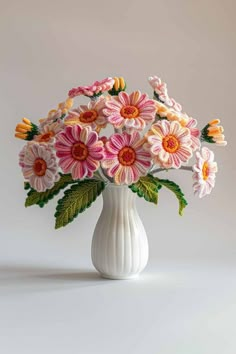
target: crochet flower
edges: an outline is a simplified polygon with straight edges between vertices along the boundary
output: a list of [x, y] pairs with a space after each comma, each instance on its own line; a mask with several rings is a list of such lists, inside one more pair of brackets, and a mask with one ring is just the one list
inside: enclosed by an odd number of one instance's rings
[[33, 123], [28, 119], [24, 117], [22, 120], [22, 123], [18, 123], [15, 129], [15, 137], [16, 137], [23, 140], [32, 140], [34, 137], [38, 132], [38, 126]]
[[78, 179], [82, 179], [86, 177], [92, 177], [94, 172], [100, 167], [100, 161], [104, 158], [104, 153], [103, 142], [98, 139], [98, 134], [92, 130], [90, 126], [84, 127], [79, 126], [81, 125], [75, 125], [73, 126], [67, 126], [64, 131], [57, 134], [55, 147], [56, 149], [56, 154], [59, 159], [59, 165], [64, 173], [71, 173], [74, 180]]
[[125, 81], [123, 77], [115, 77], [113, 78], [114, 80], [114, 84], [111, 90], [109, 90], [109, 94], [112, 95], [118, 95], [119, 92], [124, 91], [125, 91], [126, 87], [126, 85]]
[[197, 124], [197, 120], [188, 116], [186, 113], [177, 112], [172, 109], [167, 107], [163, 104], [162, 103], [157, 101], [156, 104], [156, 111], [160, 118], [165, 118], [170, 121], [178, 121], [183, 127], [187, 127], [190, 131], [192, 143], [191, 146], [192, 150], [194, 151], [200, 147], [200, 131], [197, 127], [196, 129]]
[[105, 102], [105, 98], [99, 98], [99, 99], [95, 101], [91, 100], [88, 104], [89, 105], [82, 105], [75, 109], [69, 112], [69, 116], [64, 120], [65, 125], [75, 125], [79, 124], [82, 126], [91, 126], [92, 129], [98, 129], [98, 130], [105, 127], [107, 122], [107, 120], [102, 111], [104, 107]]
[[53, 152], [50, 147], [45, 144], [41, 144], [30, 142], [23, 149], [20, 154], [20, 160], [19, 162], [22, 168], [22, 171], [25, 179], [28, 180], [32, 188], [39, 192], [42, 192], [48, 189], [50, 189], [59, 178], [58, 169], [55, 156]]
[[147, 94], [141, 94], [141, 91], [136, 91], [129, 95], [125, 92], [121, 91], [118, 96], [114, 96], [109, 100], [105, 102], [106, 108], [102, 111], [106, 115], [109, 122], [114, 125], [115, 128], [120, 128], [124, 126], [128, 128], [133, 128], [139, 130], [144, 129], [146, 125], [153, 122], [155, 117], [156, 109], [154, 101], [148, 98]]
[[201, 135], [201, 139], [204, 141], [211, 143], [215, 143], [222, 146], [226, 146], [227, 144], [228, 143], [224, 140], [225, 138], [224, 134], [223, 136], [224, 129], [222, 126], [218, 126], [218, 125], [220, 122], [219, 118], [214, 120], [210, 121], [202, 130]]
[[148, 144], [145, 144], [145, 148], [151, 151], [155, 162], [165, 168], [179, 168], [183, 163], [188, 162], [192, 155], [191, 142], [191, 137], [189, 129], [185, 127], [182, 127], [180, 123], [176, 121], [170, 122], [166, 120], [162, 120], [152, 125], [150, 132], [149, 131], [147, 135]]
[[170, 98], [168, 94], [167, 87], [166, 83], [162, 82], [160, 78], [156, 76], [153, 77], [149, 77], [148, 80], [150, 84], [154, 91], [154, 94], [158, 100], [160, 100], [165, 104], [177, 111], [181, 112], [183, 107], [172, 98]]
[[107, 175], [114, 178], [114, 182], [119, 185], [124, 184], [130, 185], [131, 184], [137, 182], [140, 177], [146, 175], [148, 171], [151, 166], [151, 154], [143, 149], [143, 139], [140, 138], [140, 134], [136, 131], [135, 131], [130, 134], [124, 132], [121, 134], [113, 134], [110, 138], [106, 143], [105, 148], [105, 156], [102, 162], [102, 166], [106, 169]]
[[114, 84], [114, 79], [110, 77], [108, 77], [101, 81], [95, 81], [92, 85], [88, 86], [80, 86], [76, 88], [71, 89], [68, 94], [69, 97], [72, 98], [82, 95], [90, 97], [97, 96], [103, 93], [104, 92], [111, 90]]
[[53, 123], [44, 124], [43, 126], [40, 126], [40, 130], [39, 134], [34, 137], [34, 140], [40, 143], [51, 143], [53, 142], [55, 137], [58, 133], [64, 129], [64, 125], [62, 121], [57, 121]]
[[208, 194], [210, 194], [215, 185], [215, 175], [217, 171], [217, 164], [214, 160], [214, 153], [207, 148], [208, 147], [203, 147], [201, 151], [201, 154], [200, 151], [196, 152], [196, 157], [197, 161], [195, 165], [193, 167], [194, 174], [193, 175], [194, 185], [193, 183], [194, 194], [199, 196], [201, 198]]
[[47, 125], [50, 123], [58, 121], [64, 118], [73, 105], [73, 99], [69, 98], [67, 98], [65, 102], [63, 102], [59, 103], [57, 109], [53, 109], [49, 111], [47, 117], [39, 120], [41, 128], [45, 125]]

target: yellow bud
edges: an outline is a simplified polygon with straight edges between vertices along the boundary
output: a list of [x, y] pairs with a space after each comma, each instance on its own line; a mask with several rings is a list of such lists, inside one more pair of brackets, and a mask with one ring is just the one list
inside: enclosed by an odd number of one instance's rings
[[120, 85], [120, 89], [124, 90], [125, 86], [125, 81], [123, 77], [120, 77], [119, 79]]
[[31, 125], [31, 121], [28, 119], [24, 117], [22, 120], [25, 124], [30, 125]]
[[66, 108], [69, 109], [73, 106], [73, 99], [71, 98], [67, 98], [65, 104], [66, 102]]
[[115, 91], [118, 91], [119, 87], [119, 79], [116, 77], [114, 77], [114, 81], [115, 81], [113, 88], [114, 86]]

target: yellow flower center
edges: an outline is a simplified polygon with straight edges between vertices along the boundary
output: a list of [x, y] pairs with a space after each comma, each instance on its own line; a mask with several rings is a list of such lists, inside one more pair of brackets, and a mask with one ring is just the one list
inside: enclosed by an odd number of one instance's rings
[[46, 142], [50, 141], [51, 138], [55, 136], [55, 133], [52, 131], [49, 132], [38, 136], [37, 141], [40, 142]]
[[79, 118], [81, 122], [86, 123], [90, 123], [96, 120], [98, 116], [98, 113], [94, 110], [88, 110], [90, 111], [86, 111], [81, 113]]
[[167, 152], [172, 153], [176, 152], [179, 148], [179, 142], [177, 138], [173, 135], [168, 135], [163, 138], [162, 143], [163, 147]]
[[122, 108], [120, 112], [121, 116], [125, 118], [132, 119], [130, 118], [135, 118], [139, 115], [139, 111], [137, 107], [130, 105], [129, 105], [122, 107]]
[[88, 150], [87, 146], [83, 143], [82, 142], [78, 142], [73, 145], [71, 151], [73, 158], [77, 160], [82, 161], [86, 160], [86, 159], [88, 155]]
[[37, 176], [44, 176], [46, 172], [47, 166], [46, 162], [42, 159], [41, 158], [37, 158], [34, 162], [33, 168], [34, 172]]
[[118, 157], [119, 162], [124, 166], [132, 166], [136, 159], [136, 154], [133, 148], [129, 147], [125, 146], [127, 147], [122, 148], [119, 152]]
[[202, 170], [203, 179], [204, 181], [208, 179], [209, 173], [209, 166], [207, 162], [205, 161], [203, 165]]

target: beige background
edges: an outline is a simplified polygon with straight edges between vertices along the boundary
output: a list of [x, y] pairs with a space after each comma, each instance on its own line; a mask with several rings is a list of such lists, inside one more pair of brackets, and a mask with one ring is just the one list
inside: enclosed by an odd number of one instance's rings
[[144, 1], [67, 1], [2, 1], [1, 14], [1, 112], [2, 116], [1, 137], [1, 166], [2, 212], [0, 256], [15, 259], [33, 259], [39, 261], [50, 259], [62, 261], [89, 258], [92, 231], [102, 206], [100, 200], [64, 230], [54, 231], [54, 202], [41, 210], [36, 207], [23, 209], [25, 193], [22, 189], [23, 178], [17, 165], [18, 153], [24, 143], [13, 138], [15, 124], [24, 116], [36, 122], [65, 97], [70, 88], [80, 84], [86, 84], [108, 76], [125, 76], [129, 91], [139, 88], [151, 95], [152, 91], [147, 81], [147, 76], [157, 74], [168, 83], [170, 95], [183, 104], [184, 110], [199, 120], [200, 128], [213, 118], [218, 117], [222, 119], [228, 143], [227, 148], [213, 147], [219, 167], [215, 188], [211, 196], [200, 200], [193, 196], [191, 174], [184, 171], [175, 171], [168, 174], [183, 188], [189, 204], [184, 217], [180, 218], [177, 212], [177, 202], [171, 194], [162, 189], [158, 208], [141, 200], [137, 201], [148, 232], [152, 259], [167, 258], [234, 258], [236, 249], [235, 224], [235, 161], [234, 136], [236, 126], [233, 107], [235, 99], [235, 61], [236, 57], [234, 16], [236, 7], [234, 1]]
[[[101, 209], [101, 199], [66, 228], [54, 231], [54, 201], [42, 210], [35, 207], [24, 209], [25, 192], [22, 187], [23, 179], [18, 164], [18, 153], [24, 143], [13, 138], [15, 126], [24, 115], [35, 122], [66, 97], [68, 89], [81, 84], [88, 84], [108, 76], [125, 76], [129, 91], [139, 88], [151, 95], [152, 91], [147, 81], [149, 75], [157, 75], [167, 82], [170, 95], [182, 104], [185, 111], [198, 120], [200, 128], [213, 118], [221, 118], [229, 145], [225, 148], [213, 146], [219, 167], [215, 188], [211, 196], [200, 200], [193, 196], [191, 174], [184, 171], [172, 171], [167, 176], [181, 185], [189, 204], [184, 217], [179, 217], [177, 211], [177, 200], [167, 191], [161, 190], [158, 208], [139, 199], [138, 206], [149, 237], [150, 257], [147, 273], [161, 260], [168, 263], [178, 260], [188, 265], [198, 261], [202, 263], [235, 263], [236, 248], [235, 193], [236, 170], [235, 165], [235, 137], [236, 121], [234, 107], [235, 100], [236, 62], [235, 22], [236, 4], [234, 0], [177, 1], [171, 0], [160, 1], [156, 0], [137, 1], [131, 0], [110, 1], [106, 0], [92, 1], [73, 0], [69, 1], [0, 0], [1, 55], [0, 60], [1, 127], [0, 131], [1, 157], [1, 194], [0, 261], [7, 269], [19, 264], [39, 266], [47, 264], [64, 268], [82, 269], [86, 267], [91, 269], [90, 252], [92, 233]], [[206, 352], [203, 348], [188, 350], [188, 354], [213, 353], [211, 345]], [[180, 352], [174, 347], [169, 351], [163, 345], [161, 353], [185, 353], [183, 346]], [[236, 347], [227, 347], [222, 344], [224, 354], [235, 353]], [[158, 353], [150, 343], [149, 353]], [[135, 353], [146, 353], [144, 344], [141, 349]], [[214, 354], [221, 348], [219, 342], [214, 349]], [[155, 333], [147, 341], [152, 344]], [[103, 347], [103, 354], [109, 352], [108, 348]], [[83, 349], [81, 354], [94, 352]], [[121, 353], [126, 353], [124, 347], [120, 347]]]

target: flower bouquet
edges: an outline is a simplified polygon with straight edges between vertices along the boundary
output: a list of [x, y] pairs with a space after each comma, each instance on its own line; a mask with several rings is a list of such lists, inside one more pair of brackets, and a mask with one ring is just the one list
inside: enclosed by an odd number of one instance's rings
[[[122, 228], [123, 265], [125, 254], [124, 246], [126, 234], [131, 232], [128, 226], [134, 218], [131, 214], [124, 216], [126, 208], [135, 209], [132, 193], [156, 205], [161, 187], [167, 188], [175, 194], [179, 203], [179, 214], [182, 215], [187, 203], [183, 192], [175, 182], [158, 177], [159, 172], [171, 169], [180, 169], [192, 171], [194, 193], [201, 198], [209, 194], [214, 187], [217, 164], [214, 160], [214, 154], [204, 143], [215, 144], [225, 146], [223, 127], [219, 125], [220, 121], [215, 119], [206, 124], [202, 129], [198, 128], [197, 120], [184, 113], [180, 104], [168, 95], [167, 85], [155, 76], [148, 79], [154, 92], [152, 99], [138, 90], [130, 94], [126, 93], [126, 83], [122, 77], [109, 78], [95, 82], [90, 86], [80, 86], [70, 90], [67, 99], [50, 112], [36, 124], [25, 118], [16, 127], [16, 137], [27, 141], [19, 155], [19, 163], [25, 180], [24, 185], [27, 192], [25, 206], [37, 205], [42, 207], [46, 204], [62, 190], [66, 189], [63, 196], [58, 202], [55, 215], [56, 220], [55, 227], [57, 229], [73, 221], [76, 216], [87, 209], [103, 191], [105, 209], [117, 209], [116, 213], [109, 216], [109, 220], [113, 219], [107, 233], [116, 237]], [[89, 99], [89, 103], [73, 108], [73, 101], [76, 96], [84, 96]], [[125, 274], [124, 270], [117, 260], [119, 256], [114, 254], [118, 274]], [[105, 233], [104, 222], [97, 223], [101, 233]], [[111, 135], [107, 135], [107, 126], [111, 126], [113, 130]], [[97, 244], [93, 245], [94, 252], [93, 261], [97, 257], [96, 252]], [[187, 165], [193, 156], [195, 160], [192, 165]], [[136, 225], [140, 230], [144, 227], [136, 221]], [[100, 267], [99, 271], [105, 276], [106, 272]], [[108, 248], [111, 246], [111, 235], [108, 240]], [[141, 243], [142, 248], [148, 247]], [[116, 222], [116, 231], [113, 230]], [[132, 275], [137, 272], [128, 272]]]

